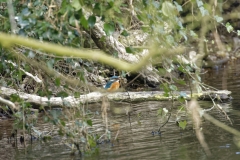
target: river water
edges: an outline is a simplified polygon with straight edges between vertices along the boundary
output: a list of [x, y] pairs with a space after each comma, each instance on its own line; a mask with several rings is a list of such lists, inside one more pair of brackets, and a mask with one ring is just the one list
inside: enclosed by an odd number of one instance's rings
[[[91, 155], [86, 154], [82, 157], [76, 154], [71, 154], [71, 150], [63, 143], [59, 137], [54, 138], [48, 142], [43, 142], [35, 139], [32, 144], [28, 142], [26, 147], [18, 141], [9, 141], [8, 138], [11, 134], [13, 121], [8, 119], [0, 119], [0, 159], [56, 159], [60, 160], [69, 159], [115, 159], [119, 160], [126, 159], [173, 159], [186, 160], [199, 159], [203, 160], [208, 159], [227, 160], [236, 160], [240, 159], [240, 149], [234, 144], [235, 140], [233, 135], [225, 131], [206, 120], [203, 120], [202, 129], [212, 155], [211, 157], [207, 157], [203, 149], [197, 139], [193, 129], [191, 120], [186, 112], [177, 112], [177, 109], [173, 109], [170, 119], [161, 129], [161, 135], [155, 133], [166, 121], [169, 116], [158, 116], [157, 112], [159, 108], [164, 108], [169, 109], [173, 104], [172, 108], [176, 108], [180, 105], [176, 102], [173, 103], [169, 102], [143, 102], [141, 103], [130, 104], [116, 103], [112, 104], [108, 113], [109, 129], [111, 132], [111, 141], [102, 143], [98, 145], [99, 152]], [[215, 69], [208, 69], [202, 77], [203, 82], [218, 89], [226, 89], [232, 91], [233, 101], [226, 103], [219, 103], [229, 116], [233, 123], [232, 127], [240, 130], [240, 63], [233, 62], [223, 67], [215, 67]], [[105, 127], [102, 122], [101, 114], [95, 116], [93, 123], [94, 128], [100, 133], [104, 133]], [[230, 126], [232, 125], [226, 118], [218, 109], [214, 109], [209, 112], [213, 117]], [[184, 130], [178, 127], [176, 124], [177, 117], [180, 120], [186, 120], [188, 124]], [[88, 107], [95, 112], [101, 112], [101, 104], [95, 104]], [[202, 108], [212, 108], [212, 102], [199, 102]], [[47, 125], [39, 123], [42, 128], [47, 127]]]

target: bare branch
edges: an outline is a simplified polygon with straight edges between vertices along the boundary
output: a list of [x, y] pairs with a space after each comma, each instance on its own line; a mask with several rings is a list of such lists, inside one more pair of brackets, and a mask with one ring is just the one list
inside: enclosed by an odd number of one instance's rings
[[19, 110], [19, 108], [12, 102], [1, 97], [0, 98], [0, 102], [5, 104], [9, 106], [14, 113], [14, 110]]
[[[30, 73], [21, 68], [18, 68], [22, 71], [28, 76], [32, 78], [38, 83], [42, 83], [42, 80], [37, 77], [37, 76], [38, 75], [34, 76]], [[10, 63], [14, 66], [16, 67], [17, 65], [14, 63], [10, 61], [6, 60], [5, 61], [5, 62]]]

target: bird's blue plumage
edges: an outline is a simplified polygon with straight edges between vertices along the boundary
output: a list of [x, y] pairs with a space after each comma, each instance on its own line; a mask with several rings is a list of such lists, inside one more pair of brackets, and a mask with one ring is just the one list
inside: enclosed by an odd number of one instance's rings
[[120, 77], [116, 76], [113, 76], [109, 78], [111, 79], [109, 80], [114, 79], [118, 79]]
[[107, 83], [104, 88], [106, 89], [110, 89], [113, 83], [117, 81], [118, 81], [119, 76], [118, 78], [118, 76], [113, 76], [111, 77], [110, 78], [110, 79]]
[[115, 81], [108, 81], [104, 88], [107, 89], [111, 87], [111, 84]]

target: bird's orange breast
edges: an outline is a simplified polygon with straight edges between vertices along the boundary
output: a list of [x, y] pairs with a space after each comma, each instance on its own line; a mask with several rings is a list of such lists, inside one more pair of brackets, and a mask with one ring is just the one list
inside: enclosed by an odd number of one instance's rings
[[113, 82], [110, 87], [109, 89], [108, 87], [108, 91], [118, 90], [117, 89], [119, 88], [120, 84], [119, 85], [119, 80], [118, 80], [114, 82]]

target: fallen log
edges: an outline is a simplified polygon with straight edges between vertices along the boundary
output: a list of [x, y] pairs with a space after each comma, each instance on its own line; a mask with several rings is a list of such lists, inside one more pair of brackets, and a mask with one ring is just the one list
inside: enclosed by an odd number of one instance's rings
[[[34, 106], [40, 106], [63, 107], [74, 107], [79, 105], [80, 104], [101, 102], [103, 97], [107, 97], [110, 101], [130, 102], [153, 101], [165, 101], [173, 99], [171, 98], [177, 99], [180, 95], [184, 95], [184, 97], [188, 100], [192, 99], [191, 98], [191, 92], [189, 91], [175, 92], [172, 97], [168, 97], [164, 96], [164, 92], [162, 91], [155, 91], [133, 92], [115, 92], [111, 93], [107, 92], [103, 93], [99, 92], [92, 92], [88, 94], [82, 95], [79, 96], [81, 97], [76, 98], [73, 96], [69, 96], [64, 98], [60, 97], [50, 97], [52, 98], [38, 96], [38, 95], [27, 94], [23, 92], [20, 92], [14, 89], [4, 87], [0, 87], [0, 95], [8, 100], [12, 94], [16, 94], [22, 99], [27, 102], [31, 103]], [[227, 100], [231, 100], [231, 91], [224, 90], [220, 90], [218, 91], [205, 91], [201, 93], [193, 93], [192, 96], [197, 98], [200, 100], [212, 100], [210, 99], [226, 101]]]

